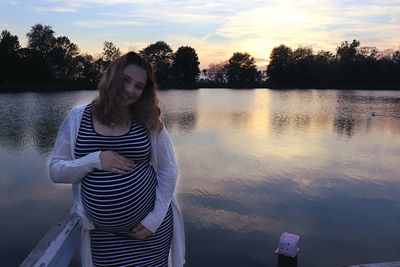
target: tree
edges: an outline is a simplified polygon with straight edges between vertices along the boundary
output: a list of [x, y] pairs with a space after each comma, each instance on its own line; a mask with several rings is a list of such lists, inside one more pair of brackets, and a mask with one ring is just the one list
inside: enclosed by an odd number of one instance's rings
[[354, 39], [350, 45], [347, 41], [342, 42], [340, 46], [338, 47], [337, 48], [337, 55], [340, 62], [347, 63], [352, 61], [356, 61], [358, 56], [358, 51], [360, 44], [360, 42]]
[[228, 81], [229, 83], [236, 84], [242, 86], [246, 86], [253, 85], [257, 78], [257, 69], [255, 64], [255, 60], [249, 53], [244, 53], [236, 52], [228, 61], [228, 63], [226, 67], [227, 71]]
[[79, 52], [78, 46], [70, 41], [68, 37], [63, 36], [61, 37], [57, 37], [53, 48], [50, 55], [51, 61], [51, 68], [55, 79], [69, 80], [73, 80], [76, 75], [77, 67], [74, 63], [74, 59], [78, 56]]
[[159, 41], [149, 45], [145, 48], [139, 52], [144, 58], [152, 64], [155, 71], [156, 76], [157, 80], [160, 84], [165, 84], [170, 82], [172, 77], [171, 69], [173, 61], [174, 55], [172, 50], [170, 46], [163, 41]]
[[3, 30], [0, 35], [0, 54], [3, 56], [17, 55], [20, 48], [20, 46], [18, 38], [16, 35], [11, 35], [11, 33], [6, 30]]
[[313, 62], [309, 71], [310, 71], [312, 82], [318, 85], [327, 84], [331, 84], [337, 82], [338, 76], [337, 71], [337, 67], [336, 58], [331, 52], [320, 50], [313, 58]]
[[19, 59], [20, 61], [19, 55], [20, 43], [19, 45], [18, 37], [5, 30], [0, 33], [0, 81], [13, 81], [17, 80], [18, 76], [19, 67]]
[[106, 41], [104, 43], [102, 57], [105, 62], [109, 63], [117, 58], [121, 56], [121, 52], [119, 48], [115, 46], [112, 42]]
[[375, 84], [378, 82], [380, 74], [379, 73], [377, 61], [378, 61], [379, 52], [377, 48], [375, 47], [363, 46], [365, 47], [360, 47], [358, 51], [358, 62], [357, 66], [359, 70], [360, 74], [360, 81], [361, 83], [370, 84]]
[[192, 47], [187, 46], [183, 46], [178, 48], [174, 55], [174, 60], [172, 66], [172, 71], [176, 82], [183, 83], [194, 83], [198, 77], [200, 73], [199, 64], [200, 64], [197, 53]]
[[101, 69], [97, 63], [91, 55], [78, 55], [75, 59], [77, 70], [76, 75], [74, 79], [79, 80], [81, 80], [89, 82], [96, 82], [100, 79], [101, 73]]
[[52, 29], [52, 27], [47, 25], [43, 26], [42, 24], [35, 24], [31, 29], [26, 35], [28, 39], [27, 49], [23, 51], [24, 71], [25, 72], [24, 76], [30, 81], [37, 82], [46, 81], [56, 78], [53, 74], [53, 64], [51, 58], [51, 54], [56, 42], [55, 33]]
[[270, 56], [270, 61], [267, 67], [267, 74], [270, 81], [274, 82], [285, 83], [290, 81], [292, 77], [291, 77], [293, 69], [293, 52], [291, 48], [283, 44], [279, 46], [272, 49]]
[[360, 71], [360, 65], [359, 67], [360, 59], [359, 51], [360, 41], [354, 40], [350, 44], [346, 41], [342, 42], [340, 46], [337, 49], [337, 53], [336, 53], [338, 60], [340, 71], [340, 76], [345, 84], [351, 84], [358, 83], [365, 78]]
[[394, 51], [392, 57], [393, 65], [394, 65], [392, 69], [395, 74], [393, 77], [394, 83], [396, 86], [400, 87], [400, 75], [397, 74], [400, 73], [400, 49], [396, 51]]
[[314, 60], [312, 48], [308, 47], [298, 47], [297, 49], [293, 51], [293, 59], [294, 69], [292, 75], [292, 80], [293, 82], [302, 83], [306, 83], [310, 81], [312, 75], [310, 71], [314, 62]]
[[51, 52], [56, 41], [56, 39], [54, 35], [55, 33], [52, 29], [52, 27], [47, 25], [43, 26], [42, 24], [37, 24], [33, 26], [32, 25], [31, 31], [26, 34], [27, 35], [28, 41], [27, 48], [33, 50], [37, 52], [44, 57], [49, 55]]
[[400, 50], [396, 50], [398, 51], [393, 52], [392, 57], [393, 61], [398, 64], [400, 64]]
[[214, 64], [210, 64], [209, 67], [206, 72], [209, 79], [214, 82], [219, 83], [227, 83], [228, 80], [227, 77], [226, 67], [228, 63], [226, 62], [220, 62], [222, 63]]

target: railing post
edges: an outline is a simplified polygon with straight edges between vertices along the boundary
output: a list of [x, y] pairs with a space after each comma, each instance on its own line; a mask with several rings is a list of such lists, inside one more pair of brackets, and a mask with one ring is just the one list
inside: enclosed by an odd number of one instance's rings
[[69, 210], [60, 223], [50, 229], [50, 230], [41, 240], [31, 252], [19, 266], [22, 267], [42, 266], [55, 267], [68, 267], [80, 245], [80, 220], [79, 216], [71, 215]]
[[278, 247], [275, 252], [278, 256], [278, 263], [277, 267], [297, 267], [297, 259], [298, 253], [300, 250], [298, 247], [299, 239], [300, 241], [300, 236], [295, 234], [284, 232], [281, 236], [279, 240]]

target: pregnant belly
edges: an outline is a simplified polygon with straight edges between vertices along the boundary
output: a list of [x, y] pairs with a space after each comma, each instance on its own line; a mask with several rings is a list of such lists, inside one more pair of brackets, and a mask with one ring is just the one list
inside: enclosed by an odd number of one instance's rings
[[98, 171], [91, 172], [82, 180], [81, 189], [81, 195], [83, 204], [90, 218], [93, 222], [96, 228], [108, 231], [128, 231], [135, 225], [141, 221], [153, 208], [155, 199], [156, 187], [156, 176], [153, 169], [150, 165], [146, 164], [141, 166], [137, 166], [132, 172], [122, 175], [110, 172]]

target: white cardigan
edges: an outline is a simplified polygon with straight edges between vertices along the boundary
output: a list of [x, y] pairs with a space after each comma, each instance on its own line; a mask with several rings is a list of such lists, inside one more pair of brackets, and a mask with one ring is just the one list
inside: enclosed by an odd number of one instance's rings
[[[89, 230], [94, 229], [94, 226], [86, 214], [81, 198], [81, 179], [95, 169], [100, 169], [100, 151], [94, 152], [76, 160], [74, 152], [76, 140], [82, 117], [86, 104], [72, 109], [67, 116], [60, 127], [49, 165], [49, 174], [51, 179], [56, 183], [71, 183], [73, 191], [74, 205], [71, 211], [77, 214], [81, 217], [81, 256], [82, 266], [87, 267], [93, 266], [91, 251]], [[162, 223], [170, 203], [172, 207], [173, 217], [173, 237], [169, 260], [169, 265], [175, 267], [183, 266], [185, 262], [184, 256], [185, 252], [185, 246], [183, 221], [179, 206], [174, 195], [174, 192], [177, 179], [177, 166], [174, 152], [165, 127], [164, 126], [159, 134], [155, 133], [151, 134], [151, 163], [157, 174], [156, 198], [154, 208], [141, 222], [143, 225], [154, 233]]]

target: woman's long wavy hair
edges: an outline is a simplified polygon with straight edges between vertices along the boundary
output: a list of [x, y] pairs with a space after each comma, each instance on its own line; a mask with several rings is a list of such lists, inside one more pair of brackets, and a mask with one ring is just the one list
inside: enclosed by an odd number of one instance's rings
[[[138, 54], [134, 52], [130, 52], [118, 58], [109, 65], [104, 72], [98, 86], [99, 95], [92, 102], [92, 111], [95, 117], [102, 123], [106, 125], [113, 123], [125, 123], [133, 119], [138, 121], [145, 125], [149, 132], [157, 131], [158, 132], [162, 129], [163, 125], [160, 119], [160, 109], [158, 105], [158, 100], [156, 92], [157, 87], [152, 66]], [[146, 71], [147, 77], [146, 83], [141, 97], [134, 103], [128, 106], [120, 104], [125, 102], [125, 96], [123, 74], [127, 65], [136, 65], [143, 68]], [[131, 118], [126, 118], [126, 114], [130, 114]]]

